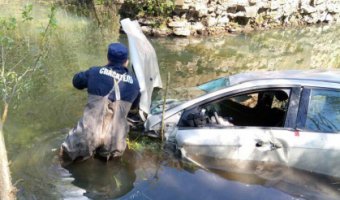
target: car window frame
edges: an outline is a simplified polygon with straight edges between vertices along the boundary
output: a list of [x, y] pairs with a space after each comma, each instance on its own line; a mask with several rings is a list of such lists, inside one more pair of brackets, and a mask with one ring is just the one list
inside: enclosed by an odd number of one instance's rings
[[330, 132], [311, 130], [305, 128], [305, 127], [307, 119], [308, 110], [311, 99], [311, 94], [312, 90], [321, 90], [336, 91], [340, 92], [340, 89], [336, 88], [315, 87], [312, 87], [308, 86], [310, 87], [305, 87], [302, 89], [300, 102], [297, 119], [296, 125], [296, 129], [302, 131], [318, 133], [327, 134], [340, 134], [340, 131], [336, 132]]
[[296, 128], [296, 119], [298, 115], [298, 110], [301, 93], [302, 90], [300, 86], [291, 85], [275, 86], [271, 85], [269, 86], [253, 87], [239, 90], [231, 91], [226, 94], [224, 94], [212, 97], [194, 105], [192, 105], [183, 110], [179, 121], [177, 125], [179, 129], [189, 129], [206, 128], [210, 128], [209, 126], [197, 127], [189, 127], [179, 126], [182, 124], [183, 118], [186, 114], [189, 111], [209, 103], [210, 102], [218, 101], [222, 99], [238, 95], [253, 93], [265, 90], [286, 89], [290, 89], [290, 95], [288, 105], [288, 109], [285, 118], [286, 118], [283, 127], [277, 127], [255, 126], [240, 126], [234, 125], [236, 126], [215, 127], [218, 128], [251, 128], [253, 127], [267, 129], [288, 129], [292, 130]]

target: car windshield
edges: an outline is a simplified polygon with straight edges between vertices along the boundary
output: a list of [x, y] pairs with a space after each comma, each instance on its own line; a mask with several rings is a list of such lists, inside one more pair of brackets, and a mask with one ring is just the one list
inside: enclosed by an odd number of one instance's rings
[[[221, 77], [194, 87], [190, 88], [179, 88], [175, 89], [177, 94], [175, 98], [176, 99], [167, 99], [165, 106], [166, 110], [167, 110], [176, 106], [186, 101], [197, 97], [205, 94], [210, 93], [223, 88], [230, 86], [230, 84], [229, 77]], [[162, 112], [164, 103], [162, 99], [157, 101], [153, 101], [151, 107], [151, 114], [158, 114]]]
[[196, 87], [199, 89], [205, 92], [205, 93], [209, 93], [226, 87], [230, 86], [230, 84], [229, 77], [222, 77], [205, 83]]

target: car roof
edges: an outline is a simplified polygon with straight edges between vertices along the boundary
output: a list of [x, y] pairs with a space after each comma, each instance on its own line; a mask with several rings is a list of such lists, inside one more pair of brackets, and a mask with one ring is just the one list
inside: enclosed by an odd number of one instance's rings
[[302, 80], [318, 81], [327, 82], [340, 83], [340, 70], [324, 71], [326, 70], [286, 70], [284, 71], [259, 71], [243, 73], [233, 75], [229, 76], [229, 84], [231, 85], [235, 85], [240, 83], [258, 80], [282, 79], [293, 80], [299, 80], [304, 81]]

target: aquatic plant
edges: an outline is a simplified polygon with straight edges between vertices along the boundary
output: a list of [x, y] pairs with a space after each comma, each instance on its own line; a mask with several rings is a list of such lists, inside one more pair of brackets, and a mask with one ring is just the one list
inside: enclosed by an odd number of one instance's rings
[[144, 137], [142, 136], [133, 139], [132, 137], [127, 138], [127, 144], [129, 149], [134, 151], [137, 152], [141, 153], [145, 151], [158, 152], [159, 152], [161, 148], [161, 144], [157, 141], [155, 141], [148, 137]]

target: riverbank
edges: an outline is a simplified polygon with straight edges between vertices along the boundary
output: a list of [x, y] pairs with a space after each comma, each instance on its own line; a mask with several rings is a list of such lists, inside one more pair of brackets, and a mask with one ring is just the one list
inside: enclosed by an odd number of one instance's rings
[[[340, 22], [340, 1], [334, 0], [176, 0], [172, 1], [166, 0], [161, 0], [155, 5], [151, 3], [153, 5], [138, 3], [144, 0], [126, 0], [118, 2], [120, 15], [123, 17], [130, 17], [137, 20], [140, 24], [144, 33], [148, 35], [157, 37], [168, 36], [177, 36], [181, 37], [213, 35], [220, 35], [230, 33], [235, 33], [250, 32], [256, 30], [265, 30], [283, 27], [295, 27], [316, 24], [335, 24]], [[158, 11], [161, 16], [149, 16], [156, 13], [148, 13], [150, 8], [156, 10], [159, 5]]]

